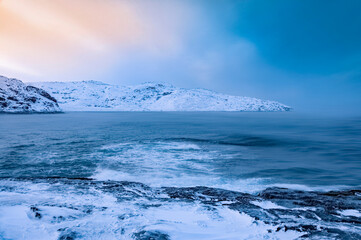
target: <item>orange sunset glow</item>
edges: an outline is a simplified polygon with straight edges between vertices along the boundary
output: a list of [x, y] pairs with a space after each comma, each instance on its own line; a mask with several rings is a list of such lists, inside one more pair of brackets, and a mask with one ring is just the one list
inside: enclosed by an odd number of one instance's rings
[[168, 18], [160, 7], [158, 14], [158, 20], [146, 5], [141, 7], [134, 1], [115, 1], [79, 0], [75, 1], [67, 0], [55, 0], [51, 1], [41, 0], [1, 0], [0, 5], [0, 69], [2, 73], [17, 77], [31, 78], [33, 80], [44, 80], [45, 75], [51, 77], [60, 71], [72, 73], [83, 72], [84, 67], [82, 63], [87, 62], [87, 72], [91, 66], [96, 66], [100, 72], [112, 64], [114, 56], [121, 56], [124, 51], [129, 51], [133, 49], [156, 52], [168, 51], [176, 46], [176, 38], [174, 28], [177, 16], [172, 16], [174, 21], [170, 18], [170, 22], [164, 24], [160, 28], [158, 23], [163, 22], [163, 18]]

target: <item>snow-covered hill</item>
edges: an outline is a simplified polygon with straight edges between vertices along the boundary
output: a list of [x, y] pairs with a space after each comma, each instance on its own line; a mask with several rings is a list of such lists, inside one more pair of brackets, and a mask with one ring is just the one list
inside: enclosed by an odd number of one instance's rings
[[36, 87], [25, 85], [22, 81], [15, 79], [10, 79], [0, 75], [0, 112], [11, 112], [15, 113], [20, 112], [59, 112], [61, 111], [57, 103], [56, 99], [49, 94], [45, 91]]
[[57, 99], [59, 104], [64, 111], [289, 111], [290, 107], [274, 101], [261, 100], [254, 98], [235, 96], [231, 96], [203, 89], [188, 89], [178, 88], [168, 84], [160, 83], [146, 83], [139, 85], [126, 87], [122, 86], [112, 85], [96, 81], [83, 81], [79, 82], [47, 82], [31, 83], [31, 85], [44, 89]]

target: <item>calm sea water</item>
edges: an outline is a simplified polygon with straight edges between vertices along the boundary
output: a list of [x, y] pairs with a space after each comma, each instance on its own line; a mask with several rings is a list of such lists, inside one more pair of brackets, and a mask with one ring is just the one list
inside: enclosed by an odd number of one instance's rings
[[314, 239], [361, 239], [361, 118], [334, 118], [301, 116], [294, 113], [164, 113], [141, 112], [136, 113], [76, 112], [50, 115], [36, 114], [30, 115], [0, 114], [0, 239], [295, 239], [300, 237]]

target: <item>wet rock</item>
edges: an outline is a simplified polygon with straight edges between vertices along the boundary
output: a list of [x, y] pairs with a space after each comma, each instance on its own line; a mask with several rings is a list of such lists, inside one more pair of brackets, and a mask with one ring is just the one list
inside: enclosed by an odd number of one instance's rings
[[132, 236], [137, 240], [170, 240], [169, 234], [168, 236], [167, 234], [157, 231], [141, 231], [137, 233], [132, 234], [134, 235]]
[[34, 213], [34, 217], [38, 219], [41, 219], [42, 217], [42, 215], [40, 213], [40, 209], [36, 207], [32, 206], [31, 208], [30, 206], [30, 210]]
[[67, 229], [64, 230], [63, 228], [62, 230], [60, 229], [58, 230], [65, 231], [61, 233], [58, 239], [59, 240], [76, 240], [74, 239], [78, 238], [78, 234], [76, 232], [70, 231]]

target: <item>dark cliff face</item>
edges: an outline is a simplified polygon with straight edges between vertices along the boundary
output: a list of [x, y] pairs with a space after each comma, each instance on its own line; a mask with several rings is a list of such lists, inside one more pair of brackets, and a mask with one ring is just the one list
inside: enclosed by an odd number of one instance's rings
[[41, 95], [42, 96], [56, 103], [57, 103], [57, 100], [54, 98], [48, 93], [42, 89], [36, 87], [30, 86], [26, 86], [26, 90], [30, 92], [34, 92]]
[[0, 112], [22, 113], [43, 112], [45, 113], [60, 112], [61, 110], [58, 105], [57, 100], [48, 93], [42, 89], [36, 87], [30, 86], [25, 85], [22, 81], [15, 79], [11, 79], [1, 76], [0, 77]]

